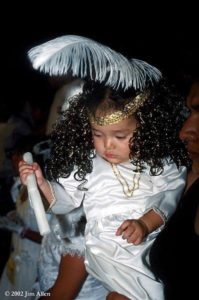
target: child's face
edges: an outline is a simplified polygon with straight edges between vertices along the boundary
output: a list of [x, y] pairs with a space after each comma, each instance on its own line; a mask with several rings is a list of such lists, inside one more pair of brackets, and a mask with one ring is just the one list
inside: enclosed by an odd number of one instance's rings
[[117, 164], [123, 162], [128, 161], [130, 152], [129, 145], [129, 139], [133, 136], [133, 132], [136, 130], [137, 122], [135, 118], [131, 116], [131, 117], [123, 120], [116, 124], [100, 126], [101, 125], [91, 124], [93, 139], [95, 148], [97, 153], [106, 160], [111, 163]]

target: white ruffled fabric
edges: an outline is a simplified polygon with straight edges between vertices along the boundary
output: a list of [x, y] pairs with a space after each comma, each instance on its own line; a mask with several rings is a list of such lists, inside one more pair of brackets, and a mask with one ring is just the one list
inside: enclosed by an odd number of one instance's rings
[[[83, 202], [83, 206], [86, 214], [87, 222], [85, 233], [86, 252], [85, 253], [85, 262], [88, 272], [103, 282], [104, 286], [111, 291], [116, 291], [134, 300], [159, 300], [164, 299], [163, 294], [163, 288], [160, 282], [156, 280], [150, 269], [148, 261], [148, 256], [150, 248], [155, 238], [163, 226], [148, 235], [148, 237], [139, 245], [130, 244], [120, 236], [115, 235], [117, 229], [125, 219], [137, 219], [152, 208], [161, 215], [164, 220], [168, 219], [173, 213], [176, 207], [185, 186], [186, 168], [182, 167], [178, 170], [174, 164], [167, 164], [165, 160], [164, 173], [158, 176], [149, 176], [149, 167], [141, 174], [139, 186], [139, 189], [135, 190], [132, 197], [128, 198], [124, 195], [122, 187], [114, 174], [110, 164], [98, 156], [93, 161], [94, 165], [93, 172], [87, 176], [88, 181], [85, 185], [86, 191], [78, 190], [78, 182], [74, 180], [73, 174], [68, 178], [63, 178], [59, 179], [60, 185], [53, 183], [55, 195], [59, 195], [57, 202], [51, 207], [52, 211], [56, 213], [65, 213], [78, 206]], [[134, 167], [128, 162], [118, 165], [118, 168], [129, 184], [132, 185], [133, 171]]]

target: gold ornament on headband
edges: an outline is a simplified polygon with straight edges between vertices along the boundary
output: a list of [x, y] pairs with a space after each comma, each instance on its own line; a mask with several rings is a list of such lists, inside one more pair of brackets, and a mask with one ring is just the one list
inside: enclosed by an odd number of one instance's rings
[[102, 116], [94, 116], [94, 115], [90, 113], [89, 116], [89, 117], [91, 124], [94, 124], [102, 126], [115, 124], [127, 118], [133, 114], [137, 111], [139, 107], [141, 107], [148, 97], [149, 95], [150, 94], [146, 92], [146, 93], [139, 94], [134, 98], [127, 104], [125, 105], [123, 110], [119, 110], [114, 112], [113, 113]]

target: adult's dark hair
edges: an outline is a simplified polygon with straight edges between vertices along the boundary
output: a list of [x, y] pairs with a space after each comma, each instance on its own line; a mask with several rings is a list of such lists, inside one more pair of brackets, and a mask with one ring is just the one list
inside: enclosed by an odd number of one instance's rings
[[[52, 149], [51, 158], [47, 165], [47, 173], [50, 179], [56, 179], [60, 177], [68, 177], [75, 168], [75, 178], [80, 181], [85, 179], [86, 174], [92, 172], [92, 161], [95, 155], [90, 125], [88, 115], [88, 111], [94, 113], [100, 105], [108, 95], [108, 99], [109, 105], [103, 106], [103, 109], [123, 109], [124, 105], [134, 98], [140, 92], [134, 90], [122, 91], [115, 91], [100, 84], [94, 83], [88, 83], [84, 85], [83, 93], [70, 99], [70, 104], [68, 109], [64, 112], [55, 126], [51, 136], [52, 142]], [[150, 88], [148, 98], [135, 114], [139, 124], [135, 133], [129, 144], [130, 150], [130, 161], [142, 171], [146, 162], [150, 167], [150, 171], [152, 175], [158, 175], [163, 171], [164, 165], [163, 159], [167, 159], [169, 162], [174, 163], [178, 166], [188, 164], [188, 157], [184, 146], [178, 137], [184, 118], [182, 113], [183, 109], [183, 101], [175, 91], [167, 86], [164, 81], [162, 81]]]

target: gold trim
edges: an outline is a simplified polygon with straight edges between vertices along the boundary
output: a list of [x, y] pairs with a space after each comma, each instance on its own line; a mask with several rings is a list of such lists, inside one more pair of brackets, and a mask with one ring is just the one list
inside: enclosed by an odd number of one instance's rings
[[148, 97], [149, 95], [148, 91], [147, 93], [143, 93], [138, 95], [134, 98], [127, 104], [124, 107], [123, 111], [119, 110], [107, 115], [103, 116], [94, 116], [93, 114], [89, 114], [89, 118], [92, 125], [93, 124], [102, 126], [106, 125], [110, 125], [118, 123], [123, 120], [127, 118], [136, 112], [139, 107], [141, 107]]

